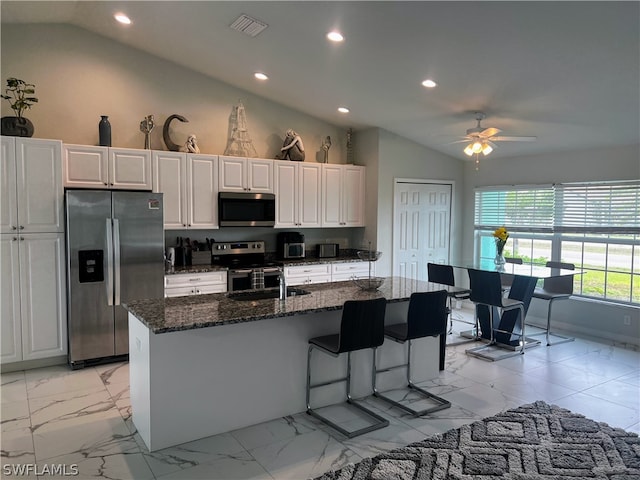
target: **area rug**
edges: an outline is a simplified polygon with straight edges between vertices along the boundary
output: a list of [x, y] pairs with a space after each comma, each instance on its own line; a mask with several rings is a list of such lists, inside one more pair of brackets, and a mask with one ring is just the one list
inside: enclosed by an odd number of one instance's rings
[[317, 480], [487, 480], [505, 479], [522, 480], [578, 480], [587, 479], [610, 480], [640, 480], [640, 440], [638, 435], [590, 419], [557, 406], [537, 401], [426, 439], [322, 475]]

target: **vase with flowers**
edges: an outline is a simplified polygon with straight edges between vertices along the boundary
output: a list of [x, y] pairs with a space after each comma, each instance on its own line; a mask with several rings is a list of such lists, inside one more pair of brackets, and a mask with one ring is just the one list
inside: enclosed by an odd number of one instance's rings
[[509, 234], [505, 226], [496, 229], [492, 234], [495, 240], [496, 248], [496, 255], [494, 259], [494, 263], [498, 269], [504, 268], [506, 261], [503, 254], [504, 248], [509, 237]]

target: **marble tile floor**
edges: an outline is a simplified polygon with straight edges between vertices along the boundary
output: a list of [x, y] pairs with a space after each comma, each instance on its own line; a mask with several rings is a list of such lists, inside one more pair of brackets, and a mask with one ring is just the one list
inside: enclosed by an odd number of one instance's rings
[[[24, 475], [14, 475], [11, 469], [33, 464], [40, 474], [55, 468], [67, 468], [57, 472], [59, 477], [78, 471], [76, 478], [97, 479], [304, 479], [424, 438], [525, 403], [542, 400], [640, 434], [640, 353], [591, 339], [577, 339], [573, 342], [527, 349], [526, 354], [492, 363], [466, 355], [464, 351], [470, 343], [447, 348], [446, 368], [437, 379], [420, 385], [452, 401], [452, 407], [420, 418], [411, 418], [373, 397], [364, 398], [365, 404], [391, 420], [388, 427], [348, 440], [304, 412], [152, 453], [144, 446], [130, 418], [128, 363], [121, 363], [90, 367], [77, 371], [61, 366], [1, 374], [2, 478], [57, 478], [53, 475], [36, 476], [33, 468]], [[454, 330], [468, 329], [468, 325], [455, 323]], [[466, 311], [456, 311], [456, 315], [471, 315]]]

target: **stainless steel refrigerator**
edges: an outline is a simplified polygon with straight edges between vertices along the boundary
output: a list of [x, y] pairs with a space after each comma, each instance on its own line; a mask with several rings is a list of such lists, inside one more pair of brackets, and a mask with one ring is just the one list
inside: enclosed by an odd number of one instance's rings
[[127, 312], [121, 305], [129, 300], [149, 298], [162, 298], [164, 286], [164, 245], [162, 193], [89, 190], [68, 190], [65, 195], [66, 205], [66, 233], [67, 255], [69, 362], [72, 368], [83, 368], [86, 363], [112, 359], [128, 354], [128, 323]]

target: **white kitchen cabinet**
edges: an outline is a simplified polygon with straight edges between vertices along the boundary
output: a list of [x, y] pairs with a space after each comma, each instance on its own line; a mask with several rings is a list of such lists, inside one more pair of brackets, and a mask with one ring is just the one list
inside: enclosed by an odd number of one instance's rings
[[[350, 280], [354, 278], [368, 278], [369, 274], [369, 262], [364, 261], [362, 262], [348, 262], [332, 263], [331, 266], [332, 280], [333, 282]], [[375, 275], [374, 263], [372, 264], [371, 275]]]
[[0, 198], [0, 233], [25, 233], [64, 232], [64, 193], [62, 181], [62, 145], [61, 141], [10, 137], [1, 137], [2, 155], [1, 159]]
[[218, 228], [217, 215], [217, 156], [174, 152], [153, 151], [153, 191], [163, 193], [164, 213], [164, 229], [209, 229]]
[[240, 157], [219, 156], [219, 180], [218, 178], [219, 191], [236, 192], [269, 193], [273, 193], [274, 189], [273, 178], [273, 160], [267, 159], [246, 158]]
[[365, 200], [365, 167], [354, 165], [336, 165], [322, 164], [322, 185], [323, 189], [322, 200], [322, 227], [345, 227], [364, 226]]
[[66, 310], [64, 233], [24, 234], [0, 234], [0, 254], [2, 273], [1, 304], [2, 363], [39, 359], [60, 356], [67, 354]]
[[295, 162], [275, 161], [276, 222], [275, 220], [275, 228], [302, 227], [321, 227], [321, 179], [321, 164], [315, 163]]
[[323, 283], [331, 282], [331, 264], [314, 264], [312, 265], [289, 266], [284, 268], [286, 284], [291, 286], [308, 284]]
[[105, 189], [152, 190], [152, 163], [150, 150], [132, 149], [64, 144], [64, 187], [71, 187]]
[[165, 297], [172, 297], [204, 294], [219, 293], [223, 293], [227, 291], [227, 271], [217, 271], [215, 272], [207, 272], [192, 274], [174, 274], [165, 276]]

